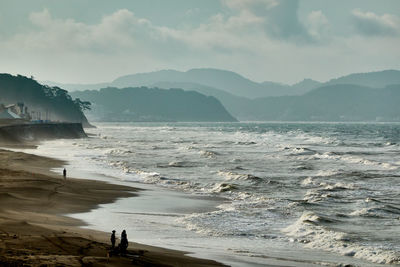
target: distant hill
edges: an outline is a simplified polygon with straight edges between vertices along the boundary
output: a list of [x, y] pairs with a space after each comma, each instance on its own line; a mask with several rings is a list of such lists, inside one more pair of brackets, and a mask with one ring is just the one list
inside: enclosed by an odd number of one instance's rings
[[111, 83], [111, 86], [119, 87], [138, 86], [149, 86], [156, 83], [163, 82], [191, 83], [200, 84], [204, 86], [212, 87], [240, 96], [246, 96], [252, 98], [270, 95], [267, 89], [262, 85], [245, 78], [240, 75], [233, 72], [223, 70], [211, 69], [193, 69], [186, 72], [181, 72], [173, 70], [165, 70], [154, 72], [129, 75], [118, 78]]
[[374, 88], [383, 88], [389, 85], [400, 84], [400, 71], [396, 70], [386, 70], [382, 71], [373, 72], [365, 73], [357, 73], [330, 80], [323, 85], [344, 84], [350, 84], [369, 87]]
[[[202, 69], [192, 69], [185, 72], [181, 72], [172, 70], [164, 70], [155, 72], [129, 75], [120, 77], [112, 82], [111, 85], [116, 87], [137, 86], [150, 86], [150, 85], [162, 82], [168, 82], [194, 84], [198, 84], [204, 86], [218, 89], [240, 97], [254, 98], [270, 96], [293, 95], [298, 95], [315, 88], [315, 84], [308, 83], [308, 90], [304, 88], [304, 84], [299, 84], [299, 86], [292, 86], [271, 82], [258, 83], [250, 80], [234, 72], [230, 71], [207, 68]], [[300, 92], [296, 90], [300, 88]]]
[[[295, 119], [288, 108], [284, 112], [288, 116], [283, 115], [281, 105], [289, 105], [291, 99], [296, 102], [292, 105], [297, 105], [297, 101], [304, 101], [297, 97], [309, 93], [318, 88], [329, 88], [333, 91], [338, 90], [337, 97], [345, 98], [349, 96], [339, 88], [353, 88], [352, 86], [360, 86], [359, 91], [360, 97], [364, 94], [363, 90], [369, 93], [368, 89], [374, 88], [380, 90], [385, 88], [390, 85], [400, 84], [400, 71], [394, 70], [388, 70], [375, 72], [352, 74], [321, 83], [310, 79], [306, 79], [293, 85], [288, 85], [271, 82], [256, 83], [233, 72], [213, 69], [195, 69], [185, 72], [181, 72], [172, 70], [168, 70], [123, 76], [110, 83], [110, 85], [117, 86], [142, 86], [155, 87], [167, 89], [172, 88], [179, 88], [189, 91], [196, 91], [202, 94], [215, 97], [219, 100], [229, 113], [240, 120], [288, 120]], [[315, 114], [315, 117], [305, 116], [310, 120], [318, 120], [319, 114]], [[97, 88], [87, 85], [82, 88]], [[360, 101], [353, 97], [356, 105]], [[347, 115], [342, 119], [346, 121], [349, 116]], [[379, 94], [385, 92], [376, 92], [379, 100]], [[362, 119], [360, 115], [356, 120]], [[367, 119], [372, 121], [372, 116]], [[75, 85], [74, 89], [80, 87]], [[272, 117], [267, 114], [274, 114]], [[344, 103], [348, 100], [343, 99]]]
[[248, 115], [255, 120], [290, 121], [396, 121], [400, 121], [400, 85], [394, 85], [381, 89], [375, 89], [354, 85], [338, 84], [340, 85], [331, 85], [319, 88], [301, 96], [273, 97], [255, 99], [250, 101], [248, 108]]
[[101, 121], [176, 121], [180, 122], [191, 121], [222, 122], [228, 122], [237, 121], [234, 117], [230, 115], [218, 100], [214, 97], [206, 96], [194, 91], [188, 92], [181, 89], [172, 89], [168, 90], [153, 88], [140, 87], [132, 88], [134, 87], [120, 89], [109, 87], [98, 90], [77, 91], [72, 93], [73, 96], [89, 101], [93, 103], [93, 109], [89, 114], [94, 120]]
[[270, 82], [257, 83], [246, 78], [234, 72], [223, 70], [206, 68], [204, 69], [194, 69], [184, 72], [173, 70], [163, 70], [154, 72], [133, 74], [120, 77], [109, 83], [93, 84], [63, 84], [52, 82], [46, 82], [47, 84], [55, 86], [60, 86], [72, 91], [79, 90], [89, 90], [103, 88], [108, 86], [121, 88], [130, 87], [136, 87], [145, 86], [150, 87], [154, 84], [168, 82], [185, 84], [198, 84], [202, 86], [218, 89], [237, 96], [252, 98], [271, 96], [294, 95], [299, 95], [304, 93], [317, 87], [319, 83], [311, 80], [307, 80], [308, 84], [301, 82], [293, 86]]
[[39, 118], [43, 120], [47, 119], [55, 121], [72, 122], [79, 122], [86, 126], [90, 125], [82, 111], [90, 106], [90, 103], [83, 102], [78, 99], [72, 99], [68, 92], [58, 87], [51, 87], [39, 84], [38, 82], [31, 78], [19, 75], [15, 76], [8, 74], [0, 74], [0, 103], [5, 104], [13, 104], [19, 102], [23, 102], [28, 108], [28, 112], [33, 114], [33, 118]]
[[247, 109], [251, 102], [250, 99], [244, 97], [240, 97], [222, 90], [200, 84], [190, 83], [166, 82], [161, 82], [151, 85], [154, 87], [166, 89], [173, 88], [182, 88], [187, 91], [194, 91], [198, 92], [207, 96], [212, 96], [218, 99], [230, 114], [237, 118], [241, 120], [246, 120], [250, 118], [247, 115]]
[[[109, 83], [91, 84], [63, 84], [52, 82], [46, 82], [46, 84], [65, 88], [71, 91], [80, 90], [90, 90], [108, 87], [136, 87], [145, 86], [150, 87], [155, 84], [164, 83], [189, 84], [196, 84], [202, 87], [214, 88], [240, 97], [244, 97], [252, 99], [261, 97], [278, 96], [301, 95], [322, 86], [337, 84], [351, 84], [375, 88], [383, 88], [389, 85], [396, 84], [400, 84], [400, 71], [396, 70], [388, 70], [365, 73], [356, 73], [333, 79], [327, 82], [323, 83], [310, 79], [306, 79], [293, 85], [289, 85], [267, 81], [260, 83], [252, 81], [234, 72], [223, 70], [206, 68], [204, 69], [194, 69], [184, 72], [173, 70], [164, 70], [153, 72], [128, 75], [120, 77]], [[188, 88], [182, 87], [182, 89], [192, 89], [196, 90], [196, 88]]]
[[314, 89], [319, 87], [323, 85], [323, 83], [310, 79], [305, 79], [291, 86], [293, 88], [292, 90], [296, 92], [296, 95], [301, 95]]

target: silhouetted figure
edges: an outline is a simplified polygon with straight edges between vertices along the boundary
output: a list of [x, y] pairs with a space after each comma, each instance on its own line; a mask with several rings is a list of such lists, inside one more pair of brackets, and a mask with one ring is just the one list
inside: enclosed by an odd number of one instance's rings
[[66, 179], [66, 175], [67, 173], [65, 167], [63, 170], [63, 175], [64, 179]]
[[113, 230], [112, 233], [110, 240], [111, 240], [112, 247], [113, 251], [115, 248], [115, 244], [116, 240], [115, 233], [117, 231]]
[[128, 242], [127, 235], [125, 230], [123, 230], [121, 234], [121, 241], [119, 245], [120, 250], [121, 254], [126, 254], [126, 251], [128, 246]]

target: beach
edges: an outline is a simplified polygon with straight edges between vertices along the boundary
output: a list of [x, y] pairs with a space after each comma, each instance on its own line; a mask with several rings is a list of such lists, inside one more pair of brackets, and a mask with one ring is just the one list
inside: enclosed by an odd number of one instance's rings
[[[131, 264], [134, 259], [137, 265], [155, 265], [159, 263], [175, 266], [212, 266], [218, 262], [232, 266], [398, 266], [399, 260], [398, 236], [392, 235], [399, 230], [398, 191], [399, 164], [398, 151], [398, 124], [327, 124], [242, 123], [238, 124], [140, 123], [99, 123], [96, 128], [86, 130], [89, 138], [73, 139], [54, 139], [17, 147], [1, 153], [1, 212], [3, 237], [6, 242], [0, 242], [2, 259], [44, 262], [49, 257], [61, 265], [67, 257], [72, 265], [82, 264], [79, 259], [101, 265], [116, 265]], [[110, 235], [115, 228], [118, 239], [122, 230], [128, 231], [130, 258], [106, 258]], [[62, 177], [62, 169], [67, 168], [67, 180]], [[183, 257], [184, 253], [191, 256], [212, 261]], [[35, 244], [48, 244], [46, 249]], [[69, 177], [79, 177], [87, 180], [77, 180]]]
[[[396, 265], [398, 261], [398, 238], [391, 233], [398, 232], [398, 195], [396, 191], [398, 187], [398, 125], [380, 124], [361, 125], [357, 124], [242, 123], [238, 124], [208, 123], [97, 123], [97, 128], [86, 130], [90, 138], [56, 140], [43, 142], [35, 149], [25, 149], [23, 152], [65, 160], [69, 175], [144, 189], [139, 192], [139, 197], [126, 197], [84, 213], [68, 215], [86, 222], [85, 228], [108, 232], [113, 228], [126, 229], [130, 237], [140, 243], [194, 253], [195, 257], [211, 259], [232, 266], [333, 266], [344, 265], [359, 266]], [[62, 168], [55, 168], [56, 173], [61, 173]]]
[[0, 266], [40, 266], [44, 265], [71, 266], [91, 265], [98, 266], [223, 266], [216, 262], [186, 256], [184, 252], [143, 245], [131, 242], [128, 249], [130, 257], [109, 257], [108, 252], [110, 248], [109, 240], [110, 234], [103, 232], [80, 228], [84, 225], [83, 221], [65, 216], [67, 214], [87, 212], [97, 207], [101, 204], [111, 203], [121, 198], [134, 196], [138, 193], [138, 189], [132, 187], [112, 184], [99, 181], [70, 178], [65, 178], [50, 171], [50, 169], [63, 166], [65, 162], [49, 158], [0, 149]]

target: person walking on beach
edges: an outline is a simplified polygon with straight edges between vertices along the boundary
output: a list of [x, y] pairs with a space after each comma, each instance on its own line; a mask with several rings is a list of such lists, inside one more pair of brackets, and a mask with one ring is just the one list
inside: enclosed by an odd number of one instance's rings
[[67, 174], [65, 167], [63, 170], [63, 176], [65, 180], [66, 178], [66, 172]]
[[115, 248], [115, 244], [116, 240], [115, 233], [117, 231], [113, 230], [111, 236], [110, 240], [111, 240], [112, 247], [113, 251]]
[[126, 251], [128, 246], [128, 242], [127, 235], [125, 230], [123, 230], [121, 234], [121, 241], [119, 246], [120, 248], [121, 254], [126, 254]]

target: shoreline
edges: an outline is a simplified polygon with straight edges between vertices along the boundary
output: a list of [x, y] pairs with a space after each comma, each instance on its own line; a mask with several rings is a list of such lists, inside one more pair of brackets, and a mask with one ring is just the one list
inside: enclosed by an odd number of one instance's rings
[[149, 264], [156, 266], [224, 266], [223, 264], [210, 260], [201, 259], [188, 256], [186, 252], [154, 247], [131, 242], [128, 251], [134, 255], [134, 260], [123, 257], [107, 258], [107, 252], [109, 248], [109, 233], [80, 228], [85, 225], [83, 221], [69, 217], [65, 214], [88, 212], [96, 208], [101, 204], [112, 203], [119, 199], [137, 195], [139, 189], [132, 187], [107, 183], [99, 181], [70, 178], [65, 179], [49, 170], [62, 166], [65, 162], [54, 159], [0, 149], [0, 155], [0, 256], [0, 263], [5, 266], [29, 264], [34, 266], [44, 264], [59, 264], [67, 266], [80, 266], [84, 264], [93, 264], [97, 266], [131, 266]]

